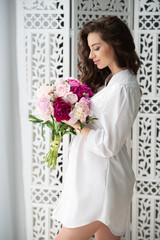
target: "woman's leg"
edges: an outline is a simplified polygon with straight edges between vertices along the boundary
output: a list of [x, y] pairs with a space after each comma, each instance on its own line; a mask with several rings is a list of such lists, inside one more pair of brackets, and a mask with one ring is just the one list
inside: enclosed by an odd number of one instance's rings
[[74, 228], [69, 228], [63, 227], [57, 236], [54, 240], [89, 240], [100, 227], [101, 227], [102, 223], [100, 221], [96, 221], [82, 227]]
[[104, 224], [102, 223], [99, 229], [96, 231], [95, 236], [95, 240], [120, 240], [120, 237], [118, 236], [113, 235], [109, 228], [110, 227], [108, 227]]

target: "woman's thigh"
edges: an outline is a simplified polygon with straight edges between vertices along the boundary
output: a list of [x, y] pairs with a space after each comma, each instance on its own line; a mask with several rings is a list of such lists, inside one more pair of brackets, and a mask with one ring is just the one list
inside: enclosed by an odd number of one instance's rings
[[95, 240], [120, 240], [120, 237], [118, 236], [113, 235], [109, 228], [110, 227], [108, 227], [104, 224], [102, 223], [99, 229], [96, 231], [95, 236]]
[[57, 236], [54, 240], [89, 240], [100, 227], [101, 227], [102, 223], [100, 221], [96, 221], [82, 227], [74, 228], [69, 228], [63, 227]]

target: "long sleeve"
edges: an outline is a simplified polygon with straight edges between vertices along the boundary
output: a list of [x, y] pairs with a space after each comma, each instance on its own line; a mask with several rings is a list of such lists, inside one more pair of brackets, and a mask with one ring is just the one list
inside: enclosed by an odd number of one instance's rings
[[103, 103], [103, 107], [99, 117], [97, 116], [99, 120], [102, 127], [95, 130], [91, 130], [87, 138], [87, 146], [88, 150], [104, 158], [108, 157], [112, 157], [118, 153], [124, 144], [133, 124], [139, 108], [140, 99], [140, 95], [138, 87], [132, 84], [128, 86], [123, 85], [119, 84], [114, 84], [107, 92], [105, 99], [102, 99]]

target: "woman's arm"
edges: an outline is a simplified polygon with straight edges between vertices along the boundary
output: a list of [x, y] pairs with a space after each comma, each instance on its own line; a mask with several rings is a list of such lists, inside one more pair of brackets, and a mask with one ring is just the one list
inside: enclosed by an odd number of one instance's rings
[[114, 84], [114, 86], [108, 91], [105, 99], [103, 99], [103, 104], [100, 115], [99, 114], [98, 118], [102, 127], [95, 130], [91, 129], [87, 137], [86, 142], [88, 150], [101, 157], [112, 157], [116, 155], [120, 151], [128, 136], [131, 130], [134, 121], [139, 109], [140, 97], [139, 89], [134, 86], [124, 86], [120, 84]]

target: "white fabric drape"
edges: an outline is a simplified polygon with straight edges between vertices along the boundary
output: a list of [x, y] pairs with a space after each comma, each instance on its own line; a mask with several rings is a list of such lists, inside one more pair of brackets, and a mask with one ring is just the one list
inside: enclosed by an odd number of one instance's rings
[[15, 31], [16, 27], [15, 20], [15, 0], [0, 0], [0, 31], [1, 35], [0, 40], [0, 85], [0, 110], [1, 114], [0, 121], [0, 148], [1, 152], [0, 161], [0, 239], [7, 240], [26, 240], [25, 225], [24, 200], [23, 183], [22, 174], [21, 139], [20, 134], [21, 132], [19, 124], [19, 111], [18, 104], [19, 100], [18, 95], [17, 68], [16, 70], [16, 38]]

